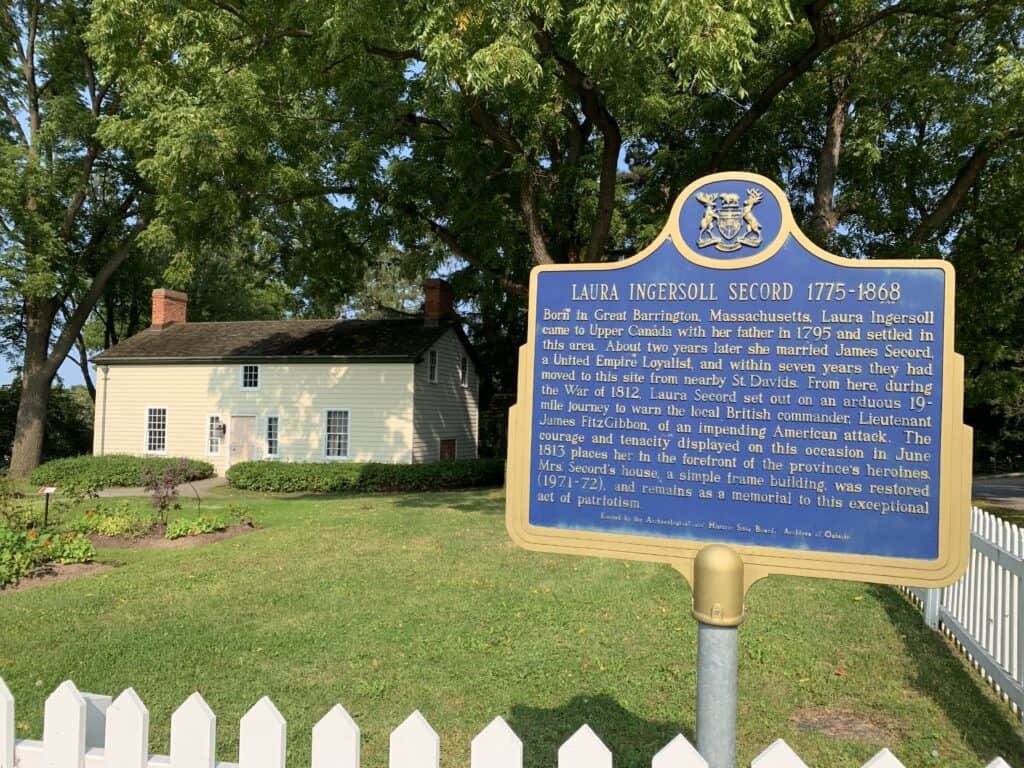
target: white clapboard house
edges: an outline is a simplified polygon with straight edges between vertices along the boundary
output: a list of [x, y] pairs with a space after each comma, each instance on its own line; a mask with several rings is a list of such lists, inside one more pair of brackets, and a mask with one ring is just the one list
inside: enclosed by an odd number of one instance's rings
[[219, 473], [235, 462], [264, 459], [297, 462], [338, 461], [416, 463], [443, 458], [476, 458], [478, 442], [478, 377], [474, 352], [454, 312], [452, 290], [442, 279], [427, 280], [423, 317], [366, 321], [303, 320], [187, 323], [187, 295], [161, 288], [153, 292], [152, 326], [96, 356], [97, 378], [94, 453], [183, 456], [210, 461]]

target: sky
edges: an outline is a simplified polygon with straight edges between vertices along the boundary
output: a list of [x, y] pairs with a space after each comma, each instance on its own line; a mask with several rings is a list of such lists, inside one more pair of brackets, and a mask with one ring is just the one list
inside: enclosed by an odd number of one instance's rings
[[[64, 364], [61, 367], [58, 374], [66, 387], [80, 385], [84, 385], [84, 380], [81, 372], [77, 365], [69, 360], [65, 360]], [[5, 386], [11, 383], [14, 376], [12, 372], [5, 363], [0, 363], [0, 386]]]

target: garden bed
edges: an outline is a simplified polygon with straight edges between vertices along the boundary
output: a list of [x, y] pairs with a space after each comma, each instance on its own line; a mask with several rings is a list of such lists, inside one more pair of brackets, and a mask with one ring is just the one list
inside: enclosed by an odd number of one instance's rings
[[164, 525], [156, 525], [147, 535], [133, 537], [125, 536], [108, 536], [92, 534], [87, 537], [96, 549], [181, 549], [204, 545], [245, 534], [256, 530], [255, 524], [249, 523], [231, 525], [221, 530], [170, 539], [166, 538]]

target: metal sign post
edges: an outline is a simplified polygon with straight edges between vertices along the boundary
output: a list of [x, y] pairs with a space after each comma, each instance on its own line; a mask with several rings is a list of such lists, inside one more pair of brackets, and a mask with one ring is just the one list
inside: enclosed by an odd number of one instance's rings
[[743, 620], [743, 561], [735, 550], [725, 545], [713, 544], [704, 547], [696, 557], [694, 565], [693, 614], [698, 621], [697, 676], [697, 749], [711, 768], [735, 768], [736, 753], [737, 670], [738, 666], [738, 626]]
[[44, 495], [44, 512], [43, 527], [44, 529], [48, 527], [48, 513], [50, 496], [57, 491], [56, 486], [44, 486], [39, 489], [38, 494]]

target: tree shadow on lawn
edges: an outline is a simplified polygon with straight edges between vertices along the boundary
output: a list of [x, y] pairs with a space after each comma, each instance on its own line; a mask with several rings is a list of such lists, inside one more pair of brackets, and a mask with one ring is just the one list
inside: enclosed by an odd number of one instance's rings
[[590, 697], [577, 696], [557, 708], [543, 709], [519, 705], [512, 706], [508, 724], [523, 741], [525, 768], [547, 768], [557, 764], [557, 750], [584, 724], [588, 724], [611, 752], [615, 768], [650, 768], [652, 757], [681, 732], [691, 743], [695, 742], [694, 733], [678, 723], [659, 722], [643, 719], [625, 709], [613, 698], [605, 693]]
[[894, 588], [875, 584], [870, 590], [887, 611], [894, 625], [898, 628], [908, 656], [913, 659], [916, 669], [908, 671], [907, 680], [914, 688], [937, 704], [959, 731], [961, 738], [984, 762], [998, 755], [1012, 765], [1024, 765], [1024, 749], [1018, 731], [1007, 724], [1011, 717], [1009, 707], [985, 695], [978, 687], [986, 685], [978, 674], [961, 663], [951, 663], [950, 656], [960, 655], [946, 642], [943, 635], [927, 627], [919, 610]]
[[[439, 507], [446, 507], [459, 512], [476, 513], [487, 515], [505, 515], [505, 501], [504, 496], [483, 497], [482, 494], [497, 490], [497, 488], [482, 488], [465, 491], [448, 491], [426, 492], [414, 494], [400, 494], [393, 503], [397, 509], [410, 510], [435, 510]], [[471, 500], [467, 498], [466, 493], [476, 494]]]
[[504, 497], [488, 498], [477, 497], [470, 501], [466, 499], [466, 493], [481, 494], [500, 490], [500, 487], [467, 489], [463, 491], [388, 492], [372, 493], [367, 492], [351, 493], [328, 493], [300, 492], [292, 494], [267, 494], [259, 498], [275, 500], [277, 502], [302, 502], [315, 501], [326, 502], [382, 499], [391, 502], [396, 509], [415, 510], [435, 510], [440, 507], [445, 507], [461, 512], [470, 512], [491, 515], [503, 515], [505, 511]]

